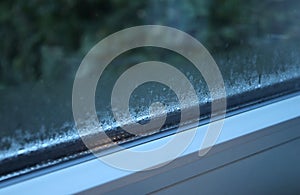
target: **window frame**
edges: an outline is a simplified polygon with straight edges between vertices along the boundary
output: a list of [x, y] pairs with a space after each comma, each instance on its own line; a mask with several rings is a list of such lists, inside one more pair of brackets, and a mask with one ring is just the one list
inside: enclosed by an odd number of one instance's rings
[[[282, 144], [290, 142], [296, 139], [300, 139], [300, 132], [299, 128], [300, 118], [300, 93], [298, 92], [263, 103], [260, 106], [237, 113], [233, 113], [225, 118], [225, 124], [217, 143], [209, 153], [202, 157], [197, 156], [199, 147], [197, 140], [203, 139], [203, 132], [208, 124], [201, 125], [198, 129], [194, 141], [180, 157], [170, 164], [161, 168], [143, 172], [132, 172], [120, 170], [109, 166], [97, 159], [87, 159], [83, 162], [72, 162], [74, 164], [56, 165], [56, 169], [52, 167], [48, 168], [48, 171], [41, 171], [20, 177], [1, 184], [2, 188], [0, 191], [4, 193], [17, 192], [21, 190], [28, 190], [34, 193], [42, 192], [53, 193], [76, 193], [88, 190], [92, 190], [89, 192], [107, 192], [115, 190], [120, 191], [124, 190], [136, 189], [138, 183], [142, 183], [143, 187], [139, 187], [138, 191], [143, 192], [147, 191], [150, 192], [171, 185], [175, 180], [178, 182], [194, 175], [188, 174], [179, 174], [174, 178], [159, 184], [153, 180], [145, 186], [143, 180], [147, 181], [151, 178], [159, 177], [171, 172], [180, 172], [184, 173], [182, 167], [191, 166], [191, 170], [196, 174], [200, 174], [213, 169], [224, 166], [231, 162], [238, 161], [247, 157], [275, 147]], [[175, 135], [168, 135], [168, 136], [137, 145], [132, 147], [138, 149], [156, 147], [170, 138]], [[203, 167], [198, 170], [194, 170], [193, 163], [197, 163]], [[183, 134], [187, 131], [183, 131], [178, 134]]]

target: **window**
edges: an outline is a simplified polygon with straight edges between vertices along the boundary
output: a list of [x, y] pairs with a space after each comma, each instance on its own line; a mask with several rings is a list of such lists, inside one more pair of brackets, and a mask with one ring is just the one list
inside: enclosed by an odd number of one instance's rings
[[[125, 28], [139, 25], [156, 24], [170, 26], [188, 33], [200, 41], [209, 51], [218, 65], [224, 79], [227, 96], [227, 112], [236, 111], [269, 100], [299, 91], [300, 85], [300, 26], [298, 25], [300, 17], [300, 2], [295, 0], [278, 1], [268, 0], [246, 2], [235, 0], [221, 1], [217, 0], [165, 1], [123, 1], [115, 0], [102, 2], [84, 1], [1, 1], [0, 32], [3, 39], [0, 45], [0, 163], [0, 180], [4, 181], [16, 176], [73, 159], [79, 158], [90, 154], [82, 142], [74, 124], [72, 113], [72, 87], [76, 72], [84, 56], [98, 41], [115, 32]], [[133, 49], [115, 58], [99, 80], [95, 99], [98, 117], [106, 132], [111, 138], [120, 143], [125, 143], [143, 139], [152, 140], [151, 136], [138, 137], [124, 131], [116, 123], [110, 107], [110, 97], [113, 85], [123, 72], [138, 63], [151, 60], [161, 61], [171, 64], [182, 72], [195, 88], [199, 98], [202, 121], [210, 117], [211, 98], [203, 77], [187, 59], [169, 50], [151, 47]], [[180, 119], [180, 110], [177, 97], [168, 86], [153, 82], [139, 86], [132, 95], [129, 103], [131, 115], [140, 123], [146, 123], [149, 119], [149, 106], [154, 102], [160, 101], [167, 107], [168, 115], [164, 126], [149, 133], [153, 136], [163, 136], [174, 133]], [[107, 149], [99, 144], [100, 149]]]

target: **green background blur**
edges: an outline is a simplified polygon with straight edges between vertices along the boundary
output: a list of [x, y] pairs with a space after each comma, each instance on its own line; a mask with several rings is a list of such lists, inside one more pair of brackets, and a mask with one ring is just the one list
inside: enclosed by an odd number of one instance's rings
[[256, 39], [268, 37], [283, 39], [300, 40], [300, 28], [296, 21], [300, 21], [299, 13], [300, 3], [296, 0], [281, 1], [277, 0], [252, 0], [248, 1], [236, 0], [192, 0], [188, 1], [160, 0], [143, 1], [135, 0], [128, 1], [116, 0], [107, 1], [77, 0], [72, 1], [46, 0], [30, 0], [26, 1], [8, 0], [3, 0], [0, 4], [0, 90], [13, 85], [18, 85], [25, 82], [34, 82], [42, 80], [62, 80], [74, 76], [74, 72], [83, 57], [92, 46], [103, 38], [121, 29], [137, 25], [158, 24], [175, 27], [188, 33], [195, 37], [205, 45], [212, 54], [225, 52], [241, 47], [249, 47]]

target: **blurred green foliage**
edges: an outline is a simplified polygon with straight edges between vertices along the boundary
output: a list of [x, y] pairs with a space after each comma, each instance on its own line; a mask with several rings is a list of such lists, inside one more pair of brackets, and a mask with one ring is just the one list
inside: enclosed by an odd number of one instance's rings
[[[96, 34], [99, 36], [107, 35], [115, 30], [122, 28], [124, 24], [121, 20], [125, 20], [129, 26], [135, 24], [133, 19], [132, 23], [130, 18], [135, 18], [134, 10], [138, 9], [143, 3], [139, 1], [134, 1], [127, 5], [126, 1], [121, 1], [117, 0], [106, 2], [102, 1], [82, 0], [71, 1], [47, 0], [40, 1], [36, 0], [21, 1], [15, 0], [8, 0], [0, 2], [0, 36], [3, 40], [0, 44], [0, 84], [4, 85], [17, 84], [23, 81], [34, 81], [50, 73], [44, 72], [54, 69], [45, 66], [54, 66], [58, 69], [58, 66], [44, 61], [51, 60], [55, 63], [60, 62], [52, 58], [60, 58], [67, 57], [68, 53], [74, 53], [80, 49], [83, 45], [82, 41], [88, 35], [92, 36]], [[59, 65], [64, 67], [64, 64]]]
[[70, 67], [75, 67], [72, 58], [79, 59], [98, 41], [110, 34], [127, 27], [148, 24], [161, 24], [178, 28], [189, 33], [197, 38], [208, 47], [210, 51], [224, 51], [242, 45], [247, 45], [253, 41], [253, 37], [257, 37], [269, 35], [288, 36], [295, 36], [299, 38], [299, 25], [295, 25], [294, 19], [299, 19], [299, 1], [293, 0], [284, 1], [272, 0], [252, 0], [248, 1], [236, 0], [192, 0], [188, 1], [162, 0], [143, 1], [135, 0], [130, 1], [120, 0], [103, 1], [83, 0], [29, 0], [25, 1], [17, 0], [2, 0], [0, 4], [0, 36], [2, 40], [0, 44], [0, 87], [44, 79], [55, 79], [64, 78]]

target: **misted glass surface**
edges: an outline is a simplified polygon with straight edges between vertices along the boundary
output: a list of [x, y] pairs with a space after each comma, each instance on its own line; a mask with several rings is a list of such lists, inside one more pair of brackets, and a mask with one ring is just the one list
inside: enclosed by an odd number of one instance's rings
[[[26, 155], [38, 150], [47, 149], [68, 141], [75, 147], [79, 137], [74, 125], [72, 113], [72, 87], [76, 72], [83, 58], [92, 47], [103, 38], [122, 29], [138, 25], [154, 24], [170, 26], [186, 32], [200, 41], [213, 56], [221, 71], [225, 84], [228, 97], [233, 97], [229, 106], [235, 107], [254, 99], [237, 96], [253, 90], [258, 92], [252, 97], [261, 99], [269, 94], [260, 89], [280, 83], [291, 82], [272, 89], [273, 94], [291, 91], [299, 87], [300, 69], [300, 0], [253, 0], [249, 1], [235, 0], [203, 0], [177, 1], [173, 0], [131, 1], [120, 0], [104, 1], [40, 1], [36, 0], [22, 1], [7, 0], [0, 3], [0, 122], [0, 164], [15, 158]], [[155, 60], [169, 63], [177, 68], [193, 83], [201, 104], [210, 103], [210, 96], [204, 80], [200, 74], [187, 59], [173, 52], [159, 48], [148, 47], [131, 50], [117, 57], [105, 71], [97, 86], [96, 101], [97, 114], [104, 128], [110, 131], [111, 136], [117, 136], [118, 131], [110, 107], [110, 98], [112, 87], [117, 78], [128, 68], [138, 63]], [[169, 113], [166, 124], [160, 131], [167, 129], [179, 120], [179, 116], [171, 113], [179, 113], [177, 96], [166, 86], [157, 83], [147, 83], [135, 89], [130, 101], [132, 117], [147, 123], [150, 103], [159, 101], [166, 105]], [[65, 155], [53, 157], [55, 159], [76, 153], [65, 151]], [[30, 163], [30, 159], [26, 159], [31, 167], [38, 162]], [[49, 162], [45, 153], [44, 162]], [[13, 171], [26, 167], [24, 162], [24, 166], [17, 168]], [[130, 138], [126, 134], [122, 139]], [[5, 174], [6, 170], [1, 170], [1, 174]]]

